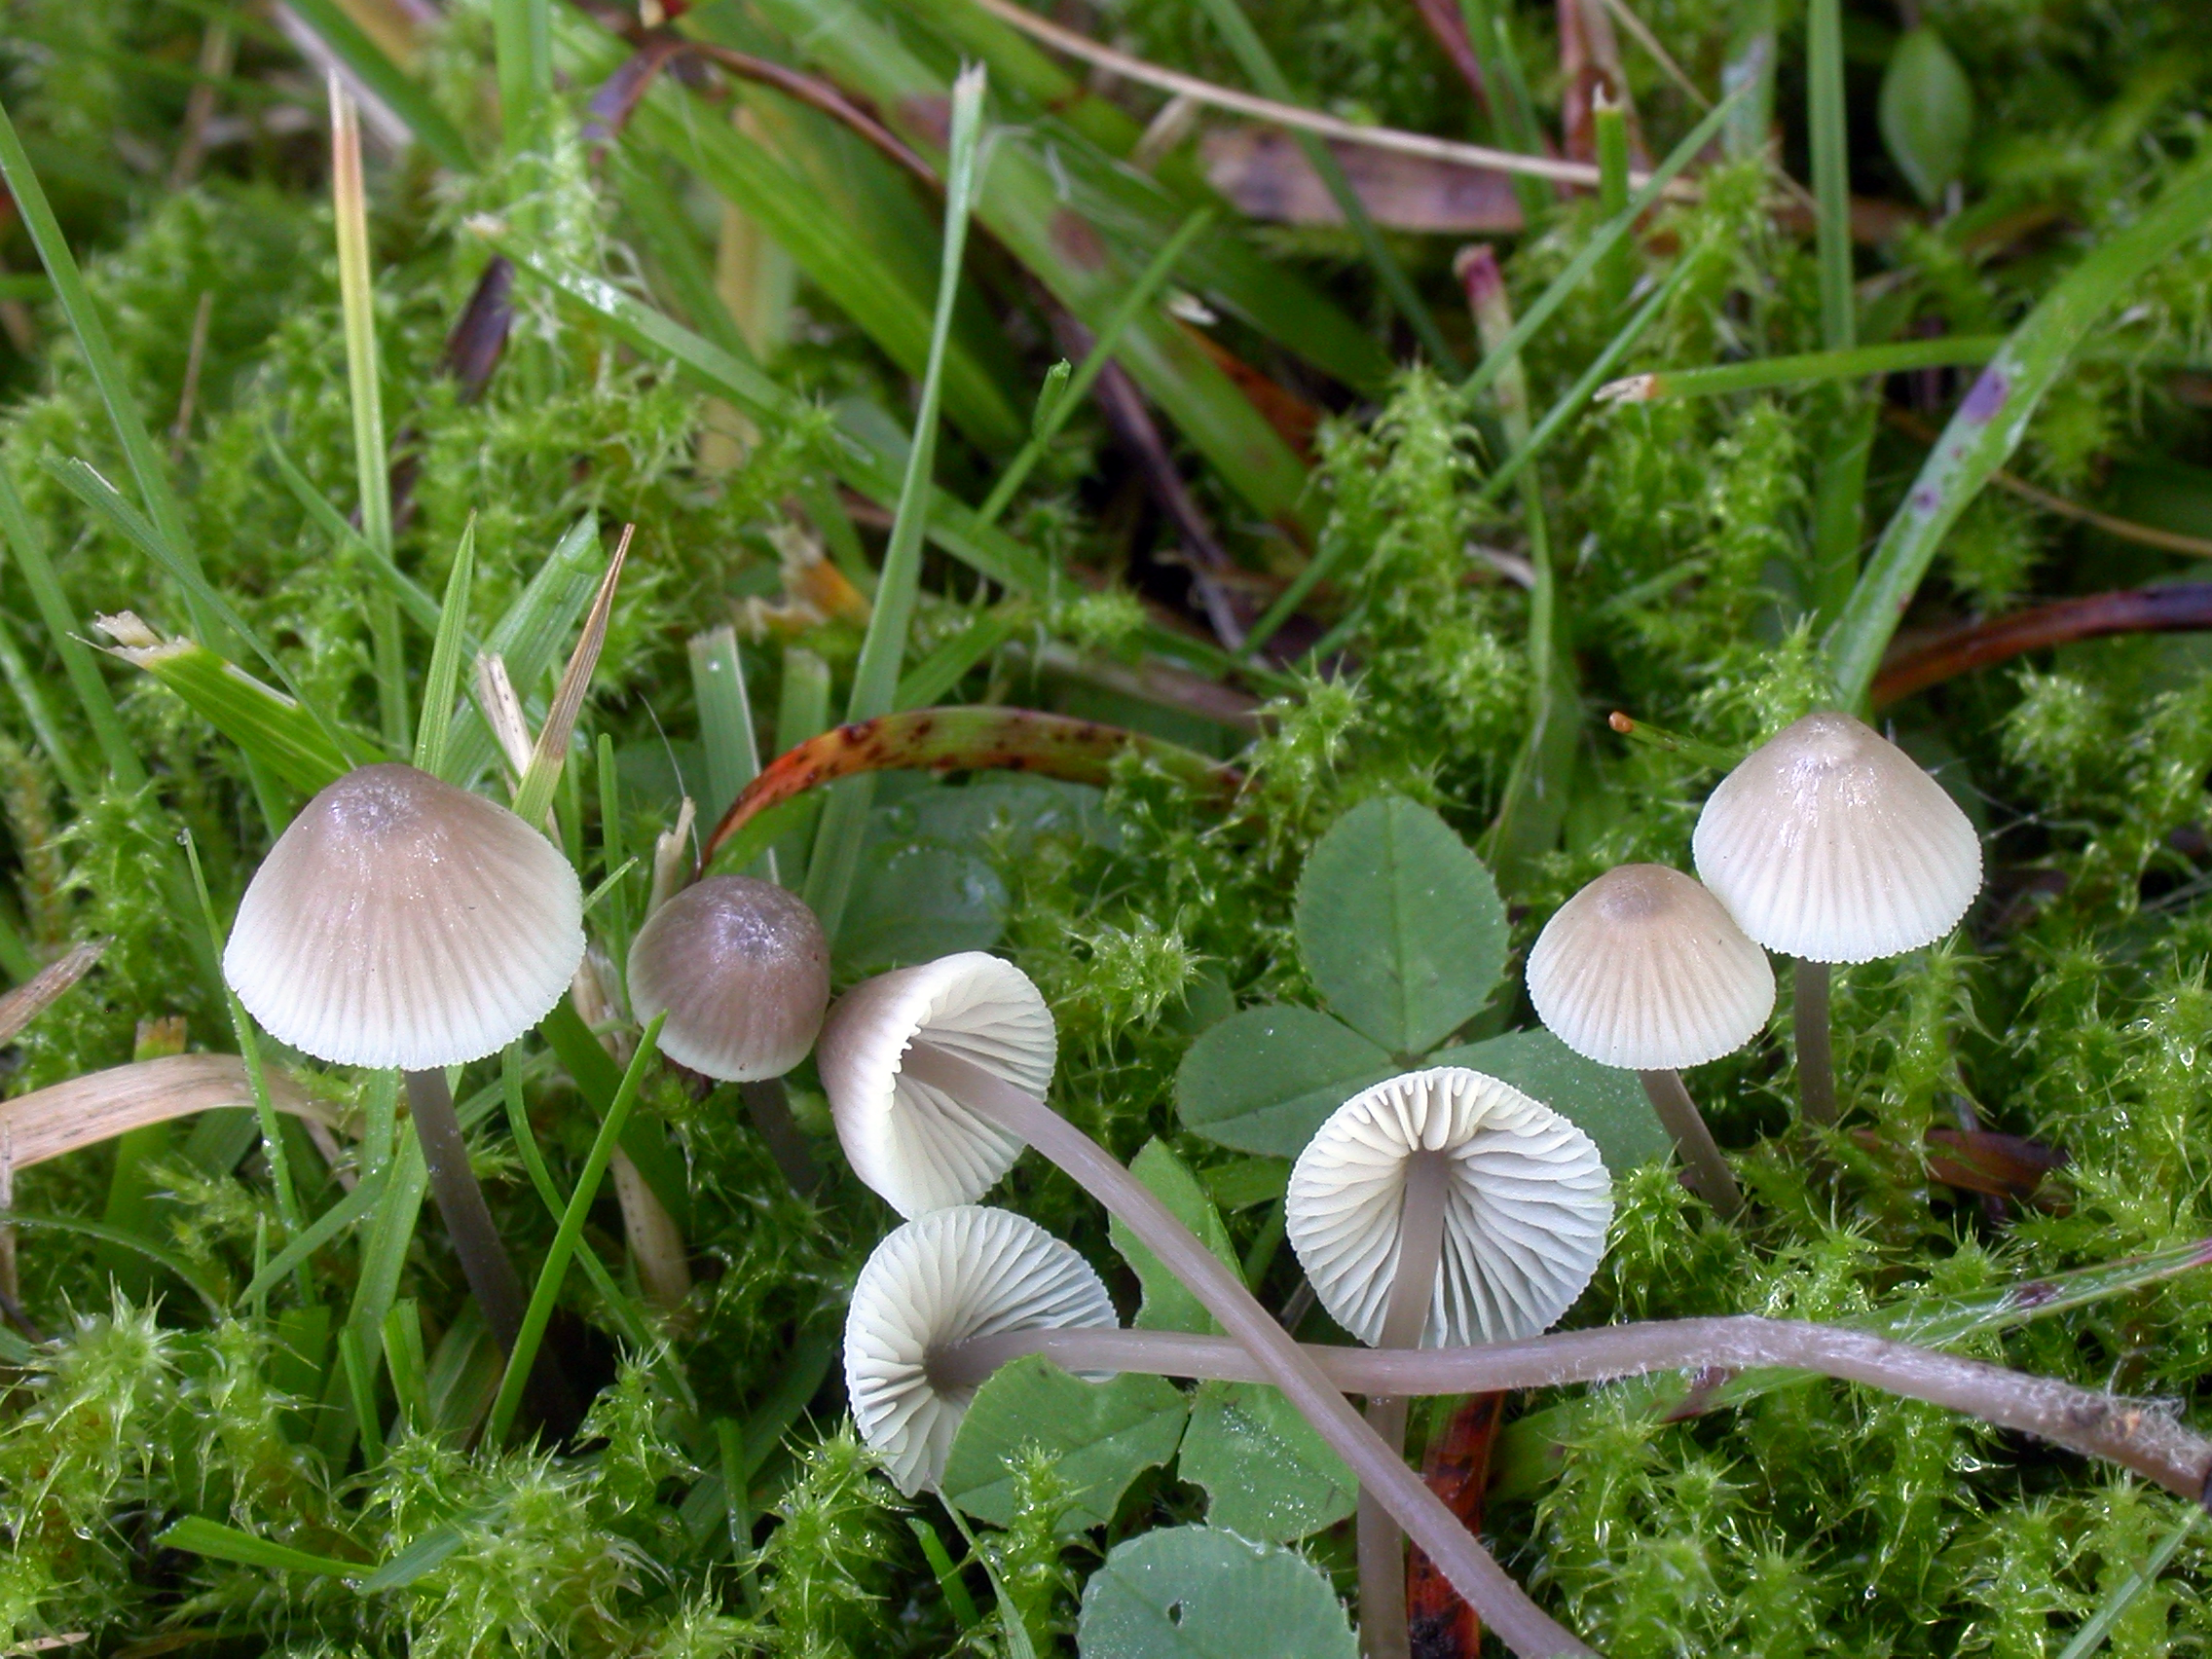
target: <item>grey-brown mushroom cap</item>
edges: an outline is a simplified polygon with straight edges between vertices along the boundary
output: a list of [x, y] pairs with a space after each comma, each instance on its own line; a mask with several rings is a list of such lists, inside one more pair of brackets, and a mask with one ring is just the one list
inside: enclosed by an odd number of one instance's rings
[[222, 959], [226, 979], [254, 1017], [280, 1042], [332, 1063], [425, 1070], [492, 1054], [535, 1025], [566, 991], [584, 953], [580, 888], [573, 868], [545, 836], [500, 806], [404, 764], [379, 764], [352, 771], [318, 793], [284, 830], [247, 886]]
[[828, 1007], [830, 952], [824, 930], [803, 900], [773, 883], [733, 874], [706, 878], [677, 893], [648, 918], [634, 940], [627, 966], [630, 999], [641, 1022], [666, 1012], [658, 1047], [677, 1063], [718, 1080], [743, 1082], [780, 1076], [801, 1061], [820, 1030]]
[[1981, 845], [1970, 820], [1939, 784], [1897, 746], [1847, 714], [1812, 714], [1788, 726], [1747, 758], [1713, 791], [1693, 833], [1693, 857], [1700, 876], [1752, 940], [1769, 949], [1814, 962], [1856, 963], [1902, 953], [1939, 940], [1958, 924], [1981, 887]]
[[1527, 984], [1539, 1018], [1567, 1047], [1602, 1064], [1636, 1070], [1675, 1069], [1701, 1064], [1740, 1049], [1764, 1026], [1773, 1010], [1776, 988], [1770, 962], [1711, 892], [1685, 873], [1656, 864], [1616, 866], [1584, 887], [1554, 914], [1532, 946], [1527, 966]]
[[964, 952], [876, 977], [851, 989], [833, 1006], [823, 1029], [816, 1058], [839, 1140], [856, 1174], [904, 1217], [977, 1200], [1012, 1166], [1023, 1144], [940, 1088], [903, 1075], [901, 1062], [910, 1043], [925, 1040], [1040, 1098], [1049, 1087], [1056, 1056], [1056, 1035], [1051, 1012], [1034, 984], [1014, 966], [982, 952]]
[[884, 1456], [892, 1480], [907, 1495], [937, 1485], [974, 1390], [941, 1387], [929, 1376], [932, 1351], [970, 1339], [1018, 1330], [1079, 1327], [1111, 1328], [1119, 1324], [1106, 1287], [1080, 1254], [1027, 1219], [1005, 1210], [964, 1205], [931, 1211], [889, 1234], [863, 1268], [850, 1301], [843, 1349], [847, 1393], [857, 1427], [866, 1443]]
[[1438, 1067], [1402, 1075], [1362, 1090], [1327, 1120], [1295, 1163], [1285, 1201], [1285, 1232], [1322, 1305], [1345, 1329], [1371, 1346], [1380, 1340], [1403, 1244], [1401, 1224], [1409, 1161], [1421, 1152], [1448, 1159], [1443, 1246], [1419, 1346], [1463, 1346], [1535, 1336], [1557, 1321], [1586, 1286], [1604, 1253], [1612, 1211], [1609, 1176], [1593, 1141], [1567, 1119], [1501, 1081], [1467, 1068]]

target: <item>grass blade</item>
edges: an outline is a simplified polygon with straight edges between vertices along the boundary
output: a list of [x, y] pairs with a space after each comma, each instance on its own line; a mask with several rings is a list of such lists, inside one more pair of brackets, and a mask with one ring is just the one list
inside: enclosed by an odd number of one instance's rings
[[465, 523], [453, 561], [433, 641], [433, 648], [425, 682], [422, 720], [415, 744], [414, 765], [435, 776], [445, 777], [457, 712], [460, 666], [466, 647], [466, 623], [473, 578], [475, 520], [473, 512]]
[[292, 12], [405, 124], [418, 141], [444, 166], [462, 173], [472, 169], [473, 163], [461, 134], [441, 112], [426, 91], [385, 54], [336, 0], [286, 0]]
[[543, 1264], [492, 1407], [485, 1434], [486, 1445], [497, 1448], [503, 1444], [516, 1413], [568, 1267], [581, 1237], [584, 1223], [639, 1092], [648, 1063], [656, 1053], [659, 1032], [667, 1014], [661, 1014], [645, 1027], [595, 1140]]
[[554, 791], [561, 779], [571, 741], [603, 647], [616, 590], [636, 527], [625, 525], [560, 682], [512, 803], [514, 811], [528, 823], [535, 823], [551, 804]]
[[495, 0], [492, 7], [504, 154], [511, 160], [531, 147], [552, 98], [551, 26], [547, 0]]
[[1754, 359], [1742, 362], [1632, 376], [1598, 388], [1599, 402], [1635, 403], [1673, 398], [1709, 396], [1862, 378], [1922, 368], [1977, 365], [1988, 362], [2004, 345], [2004, 336], [1962, 335]]
[[[794, 399], [757, 368], [735, 357], [599, 277], [544, 258], [496, 235], [492, 241], [522, 270], [602, 316], [617, 335], [642, 351], [668, 357], [686, 377], [766, 424], [788, 424], [803, 415]], [[987, 578], [1021, 592], [1041, 592], [1049, 580], [1043, 562], [1019, 541], [983, 524], [965, 506], [940, 496], [934, 504], [928, 531], [930, 539]], [[878, 505], [891, 506], [900, 495], [900, 465], [862, 437], [848, 431], [832, 449], [831, 463], [839, 478]]]
[[2057, 1659], [2087, 1659], [2103, 1647], [2113, 1629], [2131, 1604], [2161, 1575], [2202, 1516], [2201, 1510], [2186, 1506], [2178, 1520], [2136, 1571], [2117, 1587], [2062, 1651]]
[[1846, 122], [1841, 0], [1809, 0], [1807, 22], [1808, 115], [1824, 344], [1831, 350], [1847, 350], [1856, 344], [1856, 314], [1850, 225], [1848, 139]]
[[[1295, 135], [1306, 157], [1349, 225], [1387, 298], [1440, 367], [1456, 376], [1461, 366], [1435, 319], [1413, 287], [1332, 151], [1316, 135], [1301, 131]], [[1235, 0], [1198, 0], [1200, 7], [1227, 43], [1247, 77], [1268, 97], [1285, 104], [1298, 102], [1287, 77]]]
[[201, 1517], [189, 1517], [168, 1527], [154, 1540], [158, 1545], [244, 1566], [328, 1576], [359, 1576], [369, 1564], [317, 1555], [276, 1543], [240, 1530]]
[[119, 713], [92, 650], [82, 640], [79, 622], [68, 602], [43, 540], [32, 528], [10, 471], [0, 463], [0, 540], [13, 552], [44, 623], [51, 646], [59, 657], [114, 782], [127, 792], [143, 788], [148, 776], [135, 749], [124, 729]]
[[2196, 235], [2212, 220], [2212, 163], [2197, 162], [2178, 175], [2133, 223], [2106, 240], [2050, 288], [1982, 371], [1883, 533], [1827, 645], [1828, 668], [1844, 707], [1862, 705], [1882, 655], [1945, 534], [2017, 445], [2038, 404], [2069, 361], [2093, 323], [2119, 301], [2139, 276]]
[[1215, 213], [1203, 207], [1190, 215], [1152, 259], [1108, 318], [1081, 365], [1046, 405], [1043, 401], [1031, 436], [1001, 474], [976, 516], [985, 525], [995, 523], [1111, 358], [1127, 327], [1149, 303], [1191, 244], [1214, 222]]
[[239, 1300], [251, 1304], [257, 1301], [313, 1254], [352, 1225], [369, 1215], [380, 1201], [388, 1176], [373, 1172], [305, 1228], [259, 1270]]
[[43, 752], [67, 793], [81, 804], [92, 799], [92, 782], [69, 740], [64, 736], [44, 692], [23, 656], [4, 616], [0, 613], [0, 676], [4, 676], [22, 710], [37, 746]]
[[[978, 66], [961, 72], [952, 99], [940, 284], [929, 355], [904, 473], [873, 606], [848, 699], [847, 721], [864, 721], [892, 712], [918, 592], [925, 526], [930, 510], [945, 353], [962, 272], [970, 209], [976, 191], [985, 80]], [[825, 807], [808, 871], [806, 897], [831, 941], [835, 940], [874, 790], [867, 779], [854, 779], [832, 793]]]
[[708, 816], [717, 820], [759, 771], [759, 756], [734, 627], [725, 624], [690, 638], [687, 650], [708, 774], [702, 803]]
[[1669, 183], [1695, 159], [1750, 90], [1746, 88], [1723, 99], [1675, 148], [1637, 192], [1623, 211], [1604, 221], [1502, 341], [1487, 349], [1482, 360], [1462, 385], [1470, 399], [1489, 387], [1620, 240], [1630, 234], [1641, 217], [1661, 196]]
[[[332, 134], [332, 192], [343, 323], [362, 537], [383, 564], [391, 564], [393, 543], [388, 461], [381, 397], [370, 248], [357, 111], [335, 70], [327, 82]], [[402, 756], [412, 748], [405, 670], [397, 606], [388, 590], [369, 595], [368, 608], [385, 745], [389, 753]]]
[[387, 558], [380, 555], [312, 483], [271, 431], [265, 440], [283, 482], [307, 513], [340, 550], [367, 559], [408, 616], [427, 633], [435, 634], [440, 614], [437, 601]]
[[[4, 105], [0, 105], [0, 172], [54, 284], [55, 295], [67, 316], [156, 531], [178, 566], [198, 581], [202, 571], [163, 460], [132, 398], [104, 325]], [[196, 626], [203, 638], [215, 638], [216, 611], [203, 609], [206, 600], [187, 587]]]

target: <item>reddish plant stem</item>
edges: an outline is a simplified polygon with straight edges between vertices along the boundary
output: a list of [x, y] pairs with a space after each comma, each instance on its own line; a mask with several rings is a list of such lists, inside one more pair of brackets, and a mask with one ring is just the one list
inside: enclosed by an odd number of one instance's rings
[[2113, 591], [2069, 599], [1957, 627], [1893, 655], [1875, 681], [1869, 697], [1879, 708], [1970, 671], [2010, 659], [2029, 651], [2116, 634], [2212, 630], [2212, 583], [2191, 582], [2140, 589]]

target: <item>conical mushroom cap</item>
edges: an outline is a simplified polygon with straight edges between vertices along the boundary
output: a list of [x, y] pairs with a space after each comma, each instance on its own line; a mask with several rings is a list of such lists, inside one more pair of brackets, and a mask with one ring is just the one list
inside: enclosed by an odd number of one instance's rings
[[1982, 850], [1972, 824], [1939, 784], [1896, 746], [1850, 716], [1832, 712], [1812, 714], [1788, 726], [1747, 758], [1715, 788], [1703, 809], [1692, 839], [1697, 872], [1752, 940], [1771, 950], [1815, 962], [1851, 964], [1899, 954], [1940, 939], [1960, 921], [1982, 884]]
[[845, 1331], [844, 1359], [848, 1400], [863, 1439], [886, 1458], [891, 1478], [907, 1496], [938, 1483], [974, 1389], [940, 1388], [929, 1375], [932, 1351], [973, 1338], [1027, 1329], [1116, 1326], [1119, 1322], [1104, 1284], [1076, 1251], [1022, 1216], [999, 1209], [966, 1205], [931, 1211], [886, 1236], [865, 1265], [852, 1295]]
[[849, 990], [833, 1007], [823, 1029], [817, 1059], [841, 1145], [859, 1177], [904, 1217], [977, 1199], [1005, 1173], [1021, 1152], [1021, 1141], [984, 1121], [940, 1088], [902, 1075], [902, 1057], [912, 1041], [927, 1041], [1041, 1098], [1049, 1087], [1057, 1051], [1052, 1015], [1033, 983], [1016, 968], [983, 952], [964, 952], [876, 977]]
[[1324, 1309], [1346, 1330], [1368, 1344], [1379, 1343], [1403, 1243], [1400, 1231], [1409, 1161], [1418, 1153], [1439, 1154], [1450, 1161], [1442, 1250], [1419, 1346], [1459, 1346], [1535, 1336], [1555, 1322], [1580, 1294], [1603, 1256], [1612, 1210], [1609, 1176], [1593, 1141], [1567, 1120], [1497, 1079], [1465, 1068], [1440, 1067], [1402, 1075], [1362, 1090], [1327, 1120], [1295, 1163], [1286, 1198], [1285, 1232]]
[[1703, 1063], [1740, 1049], [1763, 1027], [1774, 1006], [1775, 982], [1767, 955], [1744, 934], [1714, 895], [1687, 874], [1655, 864], [1617, 866], [1584, 887], [1552, 916], [1530, 953], [1526, 979], [1540, 1021], [1570, 1049], [1602, 1064], [1636, 1070], [1675, 1069]]
[[224, 977], [255, 1018], [280, 1041], [329, 1062], [424, 1071], [494, 1053], [534, 1026], [566, 991], [584, 954], [580, 886], [571, 866], [547, 838], [503, 808], [405, 764], [379, 764], [356, 769], [319, 792], [284, 830], [247, 886], [223, 957]]
[[726, 874], [703, 879], [673, 896], [640, 928], [628, 959], [630, 998], [641, 1021], [667, 1011], [658, 1046], [672, 1060], [711, 1078], [741, 1082], [781, 1076], [803, 1058], [822, 1026], [829, 996], [829, 948], [822, 927], [805, 902], [774, 883]]

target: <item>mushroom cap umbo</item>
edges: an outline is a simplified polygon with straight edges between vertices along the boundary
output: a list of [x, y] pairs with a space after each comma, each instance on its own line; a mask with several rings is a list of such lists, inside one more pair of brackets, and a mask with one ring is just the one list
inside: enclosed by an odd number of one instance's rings
[[255, 1018], [282, 1043], [329, 1062], [427, 1071], [494, 1053], [538, 1023], [569, 986], [585, 951], [580, 886], [572, 866], [547, 837], [502, 807], [402, 763], [359, 767], [320, 791], [282, 832], [247, 886], [223, 955], [224, 977]]
[[773, 883], [736, 875], [708, 877], [679, 892], [653, 912], [633, 940], [628, 962], [629, 996], [641, 1022], [667, 1012], [659, 1040], [660, 1051], [682, 1065], [717, 1080], [742, 1082], [780, 1076], [803, 1059], [821, 1028], [829, 998], [829, 945], [815, 913], [801, 899]]
[[892, 1480], [909, 1496], [939, 1481], [974, 1389], [942, 1386], [929, 1373], [932, 1351], [971, 1339], [1024, 1329], [1118, 1326], [1112, 1301], [1097, 1275], [1081, 1255], [1028, 1219], [1005, 1210], [964, 1204], [932, 1211], [889, 1234], [866, 1263], [853, 1291], [845, 1329], [844, 1361], [848, 1401], [866, 1443], [884, 1456]]
[[1941, 786], [1899, 748], [1851, 716], [1827, 711], [1798, 719], [1746, 758], [1711, 793], [1693, 833], [1693, 855], [1697, 872], [1753, 940], [1769, 949], [1809, 961], [1849, 964], [1899, 954], [1941, 939], [1961, 920], [1982, 884], [1982, 851], [1972, 823]]
[[977, 1200], [1012, 1166], [1023, 1144], [936, 1087], [903, 1075], [902, 1058], [910, 1043], [925, 1040], [1038, 1097], [1048, 1088], [1057, 1053], [1054, 1022], [1041, 993], [1020, 970], [984, 952], [962, 952], [876, 977], [851, 989], [833, 1006], [821, 1034], [817, 1061], [840, 1142], [856, 1174], [904, 1217]]
[[1390, 1078], [1356, 1094], [1326, 1121], [1295, 1163], [1286, 1196], [1285, 1232], [1323, 1307], [1343, 1327], [1367, 1344], [1379, 1343], [1402, 1248], [1401, 1222], [1409, 1164], [1415, 1155], [1431, 1154], [1448, 1160], [1443, 1246], [1419, 1346], [1456, 1346], [1533, 1336], [1553, 1324], [1581, 1293], [1603, 1256], [1612, 1210], [1609, 1175], [1593, 1141], [1568, 1120], [1495, 1078], [1466, 1068], [1437, 1067]]
[[1763, 1027], [1773, 1009], [1776, 987], [1769, 958], [1743, 932], [1715, 897], [1692, 877], [1666, 866], [1641, 864], [1617, 866], [1585, 886], [1554, 914], [1531, 948], [1526, 971], [1530, 999], [1540, 1019], [1568, 1048], [1600, 1064], [1637, 1070], [1674, 1069], [1705, 1063], [1743, 1047]]

